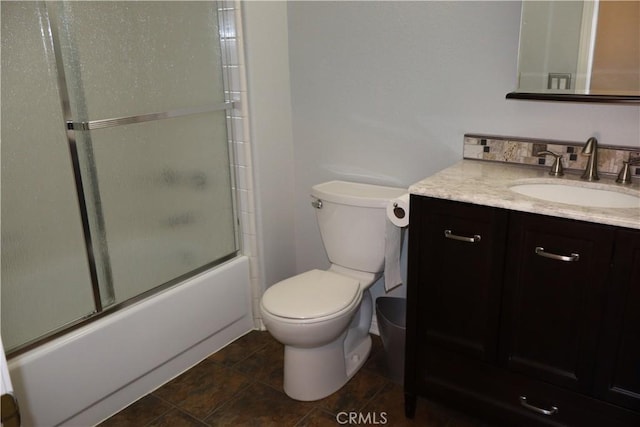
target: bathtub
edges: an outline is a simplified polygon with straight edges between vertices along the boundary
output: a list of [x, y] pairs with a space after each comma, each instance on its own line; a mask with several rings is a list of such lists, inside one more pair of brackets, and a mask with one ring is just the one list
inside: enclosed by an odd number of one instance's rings
[[249, 263], [247, 256], [240, 256], [191, 278], [183, 283], [93, 322], [10, 360], [8, 364], [12, 382], [21, 408], [23, 426], [88, 426], [97, 424], [196, 364], [203, 359], [254, 328], [251, 306]]

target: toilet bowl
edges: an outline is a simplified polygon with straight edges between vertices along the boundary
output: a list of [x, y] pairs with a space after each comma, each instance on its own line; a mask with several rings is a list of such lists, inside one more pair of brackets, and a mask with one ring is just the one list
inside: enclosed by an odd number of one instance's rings
[[[368, 332], [371, 321], [372, 306], [369, 292], [361, 286], [358, 280], [330, 271], [312, 270], [278, 283], [267, 290], [261, 301], [261, 313], [264, 324], [274, 338], [285, 345], [284, 366], [284, 393], [297, 400], [312, 401], [326, 397], [341, 388], [358, 370], [366, 360], [371, 348], [371, 342]], [[294, 295], [283, 297], [287, 290], [294, 290]], [[285, 309], [289, 305], [291, 312]]]
[[311, 270], [276, 283], [266, 290], [261, 299], [260, 309], [264, 325], [274, 338], [284, 344], [284, 392], [295, 400], [308, 401], [321, 399], [340, 389], [362, 366], [370, 353], [371, 341], [369, 334], [373, 311], [372, 300], [368, 289], [381, 275], [384, 263], [386, 208], [388, 201], [405, 193], [404, 189], [338, 181], [333, 181], [312, 187], [312, 196], [323, 242], [331, 263], [329, 270]]

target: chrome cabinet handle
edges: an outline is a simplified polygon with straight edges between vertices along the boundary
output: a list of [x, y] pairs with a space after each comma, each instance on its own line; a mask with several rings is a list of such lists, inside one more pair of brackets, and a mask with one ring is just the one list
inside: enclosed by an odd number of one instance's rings
[[540, 408], [536, 406], [532, 405], [527, 402], [527, 398], [524, 396], [520, 396], [519, 398], [521, 406], [522, 406], [537, 413], [549, 416], [556, 414], [558, 412], [558, 408], [555, 406], [551, 406], [551, 408], [549, 409]]
[[537, 255], [556, 260], [567, 262], [575, 262], [579, 260], [579, 254], [575, 253], [571, 253], [569, 256], [556, 254], [549, 252], [545, 251], [544, 247], [536, 247], [535, 252]]
[[443, 231], [446, 238], [465, 242], [470, 243], [476, 243], [480, 241], [481, 240], [481, 236], [476, 234], [471, 237], [453, 234], [451, 230], [448, 229]]

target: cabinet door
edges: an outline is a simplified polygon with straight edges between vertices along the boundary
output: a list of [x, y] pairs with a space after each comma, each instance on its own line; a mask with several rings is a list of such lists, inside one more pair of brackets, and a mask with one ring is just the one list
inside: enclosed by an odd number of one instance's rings
[[416, 317], [417, 328], [416, 337], [418, 352], [426, 352], [442, 349], [482, 360], [496, 360], [500, 296], [501, 289], [507, 212], [499, 209], [456, 202], [414, 196], [411, 201], [411, 213], [409, 271], [409, 300]]
[[511, 214], [504, 296], [504, 319], [502, 326], [501, 354], [503, 361], [509, 369], [552, 383], [582, 392], [589, 392], [592, 386], [597, 342], [604, 306], [603, 293], [610, 263], [614, 234], [613, 229], [607, 226], [515, 212]]
[[612, 279], [609, 288], [609, 297], [598, 361], [596, 391], [598, 396], [613, 403], [640, 411], [640, 231], [622, 230], [617, 233]]

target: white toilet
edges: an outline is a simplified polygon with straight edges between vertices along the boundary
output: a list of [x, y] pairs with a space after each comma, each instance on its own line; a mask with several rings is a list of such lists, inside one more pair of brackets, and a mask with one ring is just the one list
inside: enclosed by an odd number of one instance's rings
[[319, 400], [338, 390], [354, 375], [367, 359], [371, 348], [369, 330], [372, 318], [372, 299], [368, 289], [381, 275], [384, 268], [385, 246], [386, 206], [389, 201], [406, 193], [405, 189], [339, 181], [331, 181], [313, 187], [311, 193], [323, 242], [331, 264], [328, 270], [311, 270], [275, 284], [266, 290], [261, 301], [261, 313], [264, 324], [273, 337], [285, 345], [284, 364], [284, 391], [293, 399], [304, 401]]

